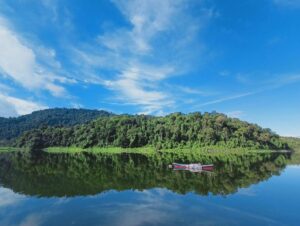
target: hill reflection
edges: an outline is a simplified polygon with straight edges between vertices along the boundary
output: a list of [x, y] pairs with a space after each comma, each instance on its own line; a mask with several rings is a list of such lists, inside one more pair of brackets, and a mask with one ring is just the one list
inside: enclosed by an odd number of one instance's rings
[[[16, 192], [32, 196], [47, 197], [53, 197], [93, 195], [110, 190], [114, 190], [121, 191], [131, 189], [141, 190], [155, 188], [165, 188], [177, 193], [182, 194], [190, 192], [194, 192], [200, 195], [206, 195], [210, 194], [219, 195], [226, 195], [234, 193], [240, 188], [244, 188], [269, 178], [274, 175], [279, 175], [281, 171], [285, 166], [285, 156], [276, 154], [261, 154], [241, 155], [221, 158], [203, 159], [201, 156], [190, 158], [176, 154], [170, 154], [162, 153], [149, 156], [138, 154], [101, 154], [81, 153], [69, 155], [67, 154], [53, 154], [43, 153], [39, 154], [19, 153], [6, 153], [0, 155], [0, 180], [1, 186], [9, 188]], [[168, 164], [175, 162], [191, 162], [198, 161], [205, 163], [215, 163], [215, 168], [213, 173], [196, 173], [185, 171], [174, 171], [168, 168]]]

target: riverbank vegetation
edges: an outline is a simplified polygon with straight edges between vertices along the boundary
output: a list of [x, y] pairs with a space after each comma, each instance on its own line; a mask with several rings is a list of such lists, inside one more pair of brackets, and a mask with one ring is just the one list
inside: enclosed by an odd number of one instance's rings
[[287, 143], [292, 150], [296, 152], [300, 152], [300, 138], [292, 137], [281, 137], [282, 141], [282, 142]]
[[300, 138], [288, 137], [281, 137], [282, 141], [288, 143], [289, 146], [293, 152], [291, 159], [289, 160], [289, 164], [293, 164], [300, 165]]
[[252, 154], [259, 153], [273, 153], [274, 151], [262, 149], [237, 148], [230, 148], [230, 149], [222, 147], [216, 146], [206, 146], [208, 147], [203, 147], [195, 149], [185, 148], [178, 148], [166, 149], [158, 150], [152, 147], [131, 148], [111, 147], [93, 147], [89, 148], [71, 147], [49, 147], [42, 150], [48, 153], [71, 153], [69, 154], [76, 153], [89, 153], [98, 154], [96, 153], [104, 154], [108, 153], [115, 154], [130, 153], [150, 155], [155, 154], [170, 153], [201, 154], [212, 155], [221, 154], [241, 154], [254, 153]]
[[108, 117], [101, 117], [88, 123], [71, 127], [45, 127], [25, 132], [17, 141], [15, 145], [19, 147], [27, 147], [33, 149], [40, 149], [57, 146], [64, 147], [79, 147], [85, 149], [95, 147], [117, 147], [126, 148], [151, 147], [157, 150], [166, 149], [179, 149], [190, 148], [194, 150], [198, 148], [213, 146], [225, 148], [231, 148], [266, 149], [272, 150], [287, 149], [288, 145], [280, 139], [280, 137], [268, 129], [263, 129], [257, 125], [248, 123], [237, 119], [230, 118], [223, 114], [213, 113], [206, 113], [202, 114], [198, 112], [190, 114], [175, 113], [162, 117], [157, 117], [141, 115], [119, 115]]

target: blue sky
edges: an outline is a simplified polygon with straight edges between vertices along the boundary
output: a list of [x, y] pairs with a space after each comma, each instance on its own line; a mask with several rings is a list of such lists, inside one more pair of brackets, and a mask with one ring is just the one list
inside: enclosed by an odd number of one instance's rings
[[8, 117], [30, 113], [35, 110], [53, 107], [66, 107], [102, 109], [118, 113], [141, 113], [157, 115], [164, 115], [172, 112], [217, 111], [270, 128], [281, 135], [300, 136], [300, 0], [193, 0], [89, 0], [18, 0], [12, 1], [0, 0], [0, 116]]

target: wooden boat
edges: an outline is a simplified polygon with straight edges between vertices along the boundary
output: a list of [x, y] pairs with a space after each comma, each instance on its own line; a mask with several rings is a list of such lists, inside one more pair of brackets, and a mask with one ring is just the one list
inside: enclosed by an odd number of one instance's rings
[[200, 170], [208, 171], [212, 171], [213, 169], [213, 164], [205, 165], [199, 164], [201, 163], [185, 164], [174, 163], [170, 166], [174, 169], [181, 170], [193, 170], [202, 171]]

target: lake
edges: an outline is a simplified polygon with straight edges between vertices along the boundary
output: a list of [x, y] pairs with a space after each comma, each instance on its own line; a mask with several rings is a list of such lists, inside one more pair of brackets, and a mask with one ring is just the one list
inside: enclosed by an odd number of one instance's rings
[[160, 154], [149, 156], [134, 154], [117, 154], [107, 155], [83, 153], [69, 155], [65, 154], [54, 154], [2, 153], [0, 157], [0, 226], [31, 226], [86, 225], [90, 226], [111, 225], [135, 226], [142, 225], [176, 225], [180, 224], [193, 225], [299, 225], [300, 219], [300, 166], [285, 164], [288, 157], [281, 154], [268, 154], [239, 156], [235, 157], [201, 160], [205, 163], [213, 162], [216, 168], [211, 172], [174, 171], [166, 166], [173, 161], [184, 162], [201, 161], [196, 157], [190, 158], [186, 156], [167, 154]]

